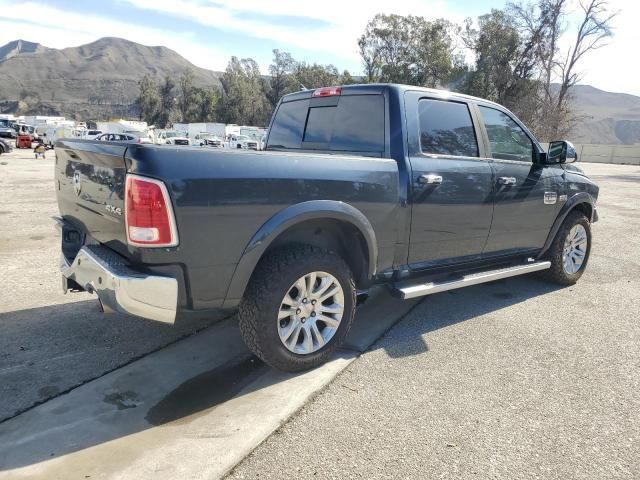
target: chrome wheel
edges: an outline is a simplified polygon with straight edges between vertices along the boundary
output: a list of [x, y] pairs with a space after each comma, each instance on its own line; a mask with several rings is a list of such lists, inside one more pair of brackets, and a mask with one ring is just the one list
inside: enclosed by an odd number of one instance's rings
[[582, 266], [585, 260], [588, 246], [588, 238], [586, 230], [582, 224], [576, 224], [570, 231], [565, 240], [562, 257], [564, 271], [568, 274], [574, 274], [578, 272]]
[[317, 351], [330, 341], [337, 331], [344, 313], [344, 294], [342, 286], [336, 278], [327, 272], [313, 272], [299, 278], [289, 289], [281, 303], [277, 321], [278, 332], [280, 339], [287, 349], [298, 354], [306, 355]]

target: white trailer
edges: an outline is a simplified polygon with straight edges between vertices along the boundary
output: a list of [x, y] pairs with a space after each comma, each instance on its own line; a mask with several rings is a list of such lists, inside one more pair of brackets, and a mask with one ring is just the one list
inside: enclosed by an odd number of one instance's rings
[[149, 128], [146, 122], [123, 120], [113, 120], [115, 121], [103, 122], [97, 122], [97, 130], [100, 130], [104, 133], [135, 133], [140, 134], [140, 136], [149, 137]]
[[245, 135], [251, 138], [258, 140], [266, 134], [266, 128], [261, 127], [249, 126], [240, 126], [240, 134]]
[[224, 135], [226, 139], [229, 139], [230, 137], [236, 135], [234, 136], [240, 135], [240, 128], [242, 128], [238, 125], [233, 124], [229, 124], [225, 126], [225, 131]]
[[37, 129], [43, 142], [50, 145], [54, 145], [57, 140], [64, 138], [72, 138], [77, 136], [77, 132], [75, 128], [71, 126], [67, 125], [51, 125], [49, 126], [41, 127], [37, 127]]
[[221, 123], [207, 122], [199, 122], [195, 123], [173, 123], [173, 131], [180, 132], [185, 136], [192, 140], [194, 140], [197, 135], [204, 134], [211, 134], [222, 138], [225, 134], [225, 124]]

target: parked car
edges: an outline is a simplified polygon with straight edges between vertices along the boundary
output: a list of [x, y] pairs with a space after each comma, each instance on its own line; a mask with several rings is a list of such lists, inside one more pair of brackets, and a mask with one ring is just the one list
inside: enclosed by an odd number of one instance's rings
[[100, 130], [93, 129], [91, 130], [87, 130], [85, 134], [81, 137], [84, 139], [95, 139], [104, 133]]
[[13, 148], [11, 144], [8, 140], [1, 138], [0, 139], [0, 154], [9, 153], [13, 151]]
[[12, 126], [10, 120], [0, 119], [0, 138], [4, 138], [15, 139], [17, 135], [16, 130]]
[[152, 143], [151, 140], [145, 137], [139, 137], [134, 134], [126, 133], [105, 133], [97, 136], [95, 139], [97, 141], [104, 141], [125, 143], [146, 144]]
[[18, 136], [21, 135], [28, 135], [34, 140], [40, 138], [36, 131], [36, 127], [32, 125], [25, 124], [19, 123], [21, 124], [14, 124], [14, 128]]
[[156, 138], [156, 144], [179, 145], [190, 145], [189, 138], [183, 134], [179, 132], [175, 131], [161, 131]]
[[196, 135], [194, 139], [194, 145], [213, 147], [219, 148], [224, 146], [224, 142], [218, 136], [211, 134], [206, 133], [202, 133]]
[[11, 127], [8, 127], [0, 126], [0, 138], [7, 138], [15, 139], [17, 135], [15, 130]]
[[273, 115], [264, 152], [183, 149], [179, 151], [143, 145], [121, 145], [105, 150], [96, 142], [64, 140], [57, 145], [56, 180], [64, 262], [62, 269], [65, 290], [96, 292], [104, 308], [168, 323], [194, 312], [211, 315], [238, 312], [240, 330], [248, 347], [265, 362], [281, 370], [294, 371], [314, 367], [327, 360], [348, 335], [359, 294], [376, 284], [386, 285], [396, 296], [406, 299], [534, 272], [562, 285], [574, 285], [585, 271], [591, 250], [591, 223], [597, 220], [598, 186], [573, 164], [577, 155], [569, 141], [552, 141], [546, 153], [531, 133], [510, 111], [491, 101], [453, 93], [409, 86], [373, 84], [323, 88], [293, 93], [282, 98]]
[[230, 148], [255, 150], [258, 150], [258, 142], [255, 140], [245, 135], [232, 135], [229, 141]]

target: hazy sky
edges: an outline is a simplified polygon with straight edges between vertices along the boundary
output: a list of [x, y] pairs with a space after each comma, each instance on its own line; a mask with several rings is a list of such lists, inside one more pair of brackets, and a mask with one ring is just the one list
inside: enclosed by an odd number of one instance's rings
[[[368, 20], [378, 13], [390, 13], [422, 15], [430, 19], [442, 17], [458, 23], [470, 16], [474, 17], [504, 5], [505, 0], [372, 0], [356, 1], [340, 0], [104, 0], [58, 0], [23, 2], [12, 0], [0, 0], [0, 45], [19, 38], [58, 48], [81, 45], [105, 36], [121, 37], [147, 45], [164, 45], [176, 51], [198, 66], [218, 70], [224, 69], [231, 55], [255, 58], [264, 72], [270, 61], [273, 47], [291, 52], [296, 59], [311, 62], [332, 63], [340, 70], [347, 69], [358, 75], [362, 70], [356, 43]], [[622, 11], [614, 21], [615, 36], [606, 47], [591, 53], [581, 65], [583, 82], [605, 90], [640, 95], [639, 69], [636, 61], [640, 44], [640, 28], [636, 25], [640, 14], [640, 0], [610, 0], [611, 9]], [[577, 12], [579, 0], [573, 0], [572, 11]]]

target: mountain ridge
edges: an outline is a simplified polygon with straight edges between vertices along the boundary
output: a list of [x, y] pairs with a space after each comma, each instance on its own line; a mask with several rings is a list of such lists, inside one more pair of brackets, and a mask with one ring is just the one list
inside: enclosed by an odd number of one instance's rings
[[[0, 51], [16, 52], [0, 62], [0, 109], [9, 111], [23, 107], [31, 102], [46, 113], [57, 113], [73, 118], [97, 118], [115, 115], [129, 116], [136, 113], [131, 110], [138, 92], [138, 81], [146, 74], [159, 80], [168, 75], [176, 79], [189, 68], [194, 74], [194, 85], [202, 87], [219, 86], [218, 73], [195, 66], [176, 52], [164, 46], [147, 46], [116, 37], [104, 37], [88, 44], [60, 49], [41, 47], [31, 51], [18, 52], [12, 42], [0, 48]], [[39, 45], [32, 42], [25, 42], [31, 45]]]
[[[160, 81], [166, 74], [176, 79], [188, 68], [193, 71], [195, 85], [201, 87], [219, 86], [220, 73], [197, 67], [176, 52], [164, 46], [148, 46], [117, 37], [104, 37], [88, 44], [60, 49], [49, 48], [38, 43], [19, 39], [0, 47], [0, 112], [25, 111], [25, 106], [34, 103], [32, 114], [59, 114], [78, 119], [108, 118], [115, 116], [136, 116], [134, 103], [138, 93], [138, 83], [145, 73]], [[588, 85], [576, 85], [572, 92], [578, 121], [569, 138], [576, 143], [632, 144], [640, 142], [640, 97], [624, 93], [607, 92]]]

